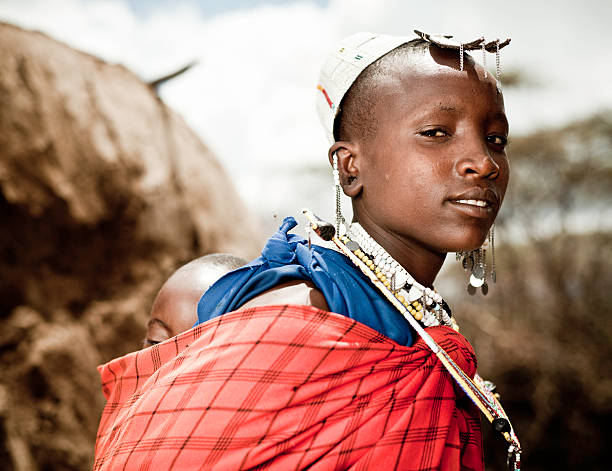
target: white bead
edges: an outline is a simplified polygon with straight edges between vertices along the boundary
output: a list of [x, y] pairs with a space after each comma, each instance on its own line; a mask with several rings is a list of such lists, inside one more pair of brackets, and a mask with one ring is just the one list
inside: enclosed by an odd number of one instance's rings
[[409, 293], [408, 294], [408, 298], [410, 302], [416, 301], [418, 299], [422, 296], [422, 291], [415, 286], [417, 285], [413, 285], [410, 289]]
[[408, 278], [405, 271], [398, 271], [395, 269], [391, 270], [394, 271], [396, 278], [396, 284], [399, 286], [404, 286], [408, 280]]

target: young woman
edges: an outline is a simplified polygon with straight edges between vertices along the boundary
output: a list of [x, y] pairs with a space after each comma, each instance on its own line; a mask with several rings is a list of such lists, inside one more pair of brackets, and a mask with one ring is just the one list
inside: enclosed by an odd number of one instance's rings
[[[479, 412], [404, 316], [344, 253], [309, 243], [289, 232], [297, 223], [289, 217], [265, 246], [262, 257], [220, 279], [203, 295], [198, 308], [199, 326], [173, 341], [155, 346], [156, 366], [146, 359], [134, 370], [149, 372], [139, 386], [115, 388], [117, 364], [101, 374], [107, 381], [109, 403], [122, 403], [121, 395], [138, 394], [138, 404], [127, 404], [121, 412], [109, 409], [98, 439], [96, 469], [113, 469], [117, 466], [171, 466], [186, 469], [310, 469], [314, 470], [369, 469], [454, 470], [483, 468]], [[509, 129], [498, 81], [468, 56], [421, 39], [413, 40], [363, 33], [345, 40], [325, 64], [319, 88], [320, 112], [331, 143], [328, 155], [340, 187], [352, 199], [354, 218], [342, 240], [387, 286], [468, 377], [475, 377], [476, 359], [469, 343], [451, 328], [451, 310], [432, 286], [448, 252], [476, 250], [483, 244], [501, 206], [510, 173], [505, 148]]]

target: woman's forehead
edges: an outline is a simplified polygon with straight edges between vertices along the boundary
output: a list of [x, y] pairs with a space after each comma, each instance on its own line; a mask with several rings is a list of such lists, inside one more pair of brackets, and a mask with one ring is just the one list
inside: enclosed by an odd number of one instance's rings
[[462, 71], [456, 68], [432, 61], [417, 62], [405, 67], [399, 67], [391, 73], [378, 76], [379, 95], [382, 100], [390, 103], [401, 97], [407, 98], [416, 103], [422, 103], [426, 101], [433, 101], [438, 108], [457, 108], [462, 101], [478, 99], [488, 101], [492, 107], [503, 109], [503, 96], [496, 80], [491, 74], [486, 74], [483, 68], [477, 64], [467, 67]]
[[383, 84], [377, 97], [377, 101], [372, 110], [372, 117], [378, 123], [377, 128], [381, 131], [385, 128], [384, 135], [397, 133], [397, 128], [414, 125], [437, 124], [456, 122], [496, 123], [507, 131], [508, 123], [505, 113], [503, 98], [494, 81], [466, 77], [465, 72], [448, 71], [433, 71], [429, 74], [422, 73], [415, 75], [405, 73]]

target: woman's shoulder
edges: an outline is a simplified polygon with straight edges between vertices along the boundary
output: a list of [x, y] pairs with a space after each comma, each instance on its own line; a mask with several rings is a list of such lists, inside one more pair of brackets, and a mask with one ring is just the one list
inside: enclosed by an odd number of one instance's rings
[[276, 285], [251, 299], [240, 306], [241, 309], [259, 306], [276, 305], [290, 304], [312, 306], [322, 310], [329, 311], [329, 307], [322, 292], [311, 281], [297, 280], [293, 280]]

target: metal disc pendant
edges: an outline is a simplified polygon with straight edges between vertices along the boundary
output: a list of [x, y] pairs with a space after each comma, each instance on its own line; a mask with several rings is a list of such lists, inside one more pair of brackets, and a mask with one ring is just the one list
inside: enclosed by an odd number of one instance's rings
[[395, 273], [395, 277], [396, 285], [397, 287], [401, 287], [405, 286], [408, 280], [408, 277], [405, 272], [401, 271], [399, 271]]
[[479, 278], [472, 274], [469, 281], [470, 285], [476, 288], [480, 287], [484, 284], [484, 280], [483, 278]]
[[483, 295], [487, 295], [489, 288], [488, 289], [488, 285], [485, 281], [481, 287], [481, 290]]
[[475, 277], [480, 279], [484, 279], [484, 266], [479, 264], [474, 267], [472, 272]]
[[470, 295], [474, 295], [476, 293], [476, 289], [473, 285], [469, 284], [468, 283], [467, 290]]
[[474, 260], [472, 256], [470, 255], [464, 259], [465, 261], [465, 263], [464, 268], [470, 271], [472, 271], [474, 267]]
[[418, 289], [414, 284], [410, 289], [408, 294], [408, 298], [410, 302], [416, 301], [418, 299], [422, 296], [422, 291]]
[[359, 249], [360, 249], [360, 247], [358, 243], [352, 240], [350, 240], [346, 243], [346, 247], [353, 252], [354, 252]]

